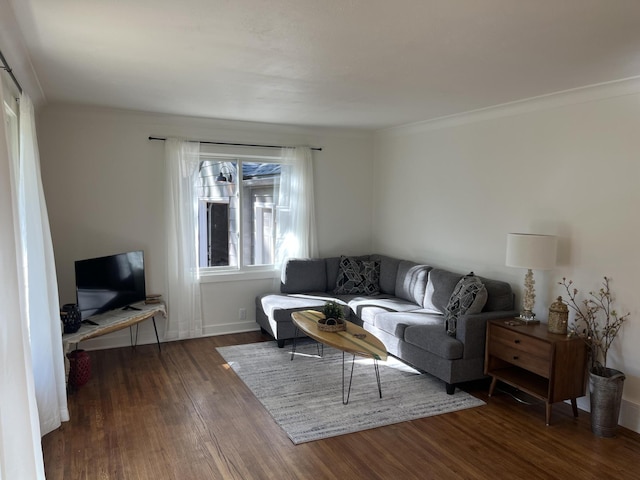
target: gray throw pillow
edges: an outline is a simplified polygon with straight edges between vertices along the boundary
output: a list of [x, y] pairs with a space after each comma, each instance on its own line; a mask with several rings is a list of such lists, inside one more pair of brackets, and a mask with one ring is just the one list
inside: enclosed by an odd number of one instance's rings
[[448, 335], [455, 337], [457, 326], [457, 321], [460, 316], [466, 314], [472, 314], [481, 312], [487, 300], [487, 291], [482, 281], [471, 272], [460, 280], [454, 289], [446, 308], [445, 315], [445, 323]]
[[380, 261], [364, 261], [351, 257], [341, 256], [338, 274], [334, 291], [335, 294], [354, 294], [375, 295], [379, 294]]

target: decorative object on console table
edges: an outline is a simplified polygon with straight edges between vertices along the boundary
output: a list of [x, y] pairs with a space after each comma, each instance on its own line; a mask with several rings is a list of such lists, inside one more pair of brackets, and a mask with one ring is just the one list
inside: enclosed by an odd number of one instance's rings
[[601, 288], [596, 292], [591, 291], [586, 299], [579, 302], [577, 298], [578, 290], [572, 286], [573, 282], [564, 278], [559, 283], [566, 290], [568, 297], [567, 306], [575, 312], [574, 322], [571, 326], [570, 332], [584, 340], [589, 348], [590, 354], [589, 383], [591, 418], [591, 428], [593, 433], [601, 437], [612, 437], [616, 435], [625, 377], [623, 372], [607, 367], [607, 359], [608, 351], [616, 337], [622, 325], [629, 318], [630, 312], [620, 316], [613, 307], [613, 298], [610, 288], [611, 279], [605, 276]]
[[546, 425], [550, 424], [552, 404], [570, 399], [574, 415], [578, 416], [576, 399], [584, 395], [586, 388], [586, 374], [587, 348], [579, 338], [549, 333], [543, 324], [527, 324], [517, 319], [510, 320], [491, 320], [487, 322], [487, 329], [485, 355], [485, 374], [493, 377], [488, 396], [492, 396], [498, 380], [513, 386], [545, 402], [546, 408]]
[[568, 327], [568, 308], [562, 300], [562, 296], [558, 296], [556, 301], [552, 303], [549, 309], [548, 325], [548, 331], [551, 333], [566, 335]]
[[63, 324], [63, 333], [67, 334], [74, 333], [80, 329], [81, 323], [81, 312], [76, 304], [64, 304], [60, 313]]
[[146, 294], [145, 304], [158, 304], [162, 302], [161, 294]]
[[530, 323], [540, 323], [535, 318], [533, 311], [535, 300], [535, 292], [533, 274], [533, 270], [549, 270], [555, 267], [557, 251], [557, 237], [549, 235], [514, 233], [509, 233], [507, 237], [506, 266], [525, 268], [527, 269], [524, 283], [525, 289], [523, 295], [523, 310], [520, 317], [523, 321]]

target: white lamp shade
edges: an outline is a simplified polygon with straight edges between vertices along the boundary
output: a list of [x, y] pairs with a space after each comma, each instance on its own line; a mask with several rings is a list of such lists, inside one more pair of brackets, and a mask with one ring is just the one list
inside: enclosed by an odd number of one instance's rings
[[552, 269], [556, 266], [557, 246], [557, 237], [549, 235], [528, 234], [516, 233], [508, 233], [507, 239], [506, 266], [524, 268], [535, 270], [547, 270]]

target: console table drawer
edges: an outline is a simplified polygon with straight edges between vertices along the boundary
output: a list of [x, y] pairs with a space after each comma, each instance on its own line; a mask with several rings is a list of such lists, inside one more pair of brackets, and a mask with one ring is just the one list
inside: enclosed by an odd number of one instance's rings
[[514, 331], [499, 327], [492, 328], [492, 333], [489, 346], [500, 345], [526, 353], [534, 356], [548, 359], [552, 348], [551, 344], [542, 340]]
[[500, 341], [496, 341], [492, 338], [489, 346], [490, 352], [492, 356], [508, 362], [513, 365], [519, 366], [546, 378], [549, 378], [550, 364], [549, 355], [539, 355], [545, 349], [537, 348], [532, 349], [537, 353], [532, 353], [526, 349], [522, 349], [518, 348], [519, 344], [506, 344]]

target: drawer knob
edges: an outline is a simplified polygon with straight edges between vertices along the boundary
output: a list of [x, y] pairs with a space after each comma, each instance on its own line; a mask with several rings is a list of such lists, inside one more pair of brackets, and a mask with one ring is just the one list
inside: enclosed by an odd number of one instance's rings
[[520, 339], [517, 339], [513, 341], [517, 344], [520, 344], [521, 343]]
[[517, 356], [513, 356], [513, 360], [517, 360], [520, 358]]

